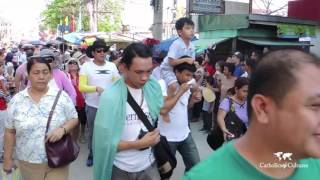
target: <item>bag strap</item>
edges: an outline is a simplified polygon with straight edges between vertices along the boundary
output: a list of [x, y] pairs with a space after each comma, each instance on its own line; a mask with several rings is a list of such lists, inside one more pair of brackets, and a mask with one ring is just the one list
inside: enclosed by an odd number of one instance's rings
[[56, 97], [53, 105], [49, 114], [48, 121], [47, 120], [46, 130], [45, 134], [47, 134], [49, 129], [49, 127], [53, 114], [54, 111], [60, 96], [62, 92], [62, 90], [59, 90], [59, 91]]
[[134, 99], [128, 89], [128, 92], [127, 101], [132, 108], [136, 113], [139, 118], [143, 123], [148, 130], [150, 132], [154, 130], [155, 129], [150, 122], [145, 114], [141, 108]]
[[234, 110], [232, 110], [232, 106], [234, 102], [233, 101], [231, 97], [228, 97], [229, 101], [229, 112], [234, 112]]

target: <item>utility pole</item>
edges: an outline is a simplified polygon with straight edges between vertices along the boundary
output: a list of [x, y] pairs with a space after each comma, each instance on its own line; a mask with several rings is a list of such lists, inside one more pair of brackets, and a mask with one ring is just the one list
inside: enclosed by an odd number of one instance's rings
[[154, 13], [153, 20], [152, 31], [153, 37], [157, 39], [162, 40], [163, 24], [163, 0], [154, 0], [153, 9], [154, 7]]
[[97, 10], [98, 0], [86, 0], [86, 5], [89, 13], [90, 23], [90, 31], [92, 32], [96, 32], [98, 31], [97, 26], [97, 12], [96, 14]]
[[249, 14], [252, 14], [252, 5], [253, 7], [252, 3], [253, 5], [253, 0], [249, 0]]

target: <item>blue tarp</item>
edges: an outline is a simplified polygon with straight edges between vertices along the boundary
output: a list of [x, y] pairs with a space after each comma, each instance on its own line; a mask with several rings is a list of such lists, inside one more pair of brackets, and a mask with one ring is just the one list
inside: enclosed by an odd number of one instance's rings
[[[158, 44], [154, 46], [154, 51], [159, 52], [163, 51], [168, 52], [170, 47], [173, 42], [179, 38], [180, 37], [172, 37], [174, 38], [170, 38], [162, 41]], [[195, 37], [195, 36], [194, 37], [191, 41], [199, 40]]]
[[72, 32], [74, 33], [70, 33], [63, 36], [63, 39], [71, 43], [76, 45], [80, 45], [83, 40], [84, 36], [83, 38], [82, 33]]

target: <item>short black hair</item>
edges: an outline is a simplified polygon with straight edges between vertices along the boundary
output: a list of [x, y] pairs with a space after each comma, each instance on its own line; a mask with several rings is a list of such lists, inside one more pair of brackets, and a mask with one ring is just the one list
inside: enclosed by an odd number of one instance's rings
[[235, 64], [231, 63], [225, 63], [224, 66], [224, 68], [228, 68], [229, 72], [231, 72], [232, 76], [235, 70]]
[[261, 58], [262, 52], [258, 50], [253, 50], [250, 55], [251, 57], [252, 53], [255, 53], [256, 57], [257, 55], [257, 60], [259, 60]]
[[196, 72], [197, 68], [196, 67], [194, 64], [185, 63], [181, 63], [181, 64], [174, 66], [174, 72], [176, 72], [176, 71], [181, 73], [182, 71], [187, 70], [193, 73]]
[[252, 70], [256, 70], [255, 69], [257, 65], [257, 60], [251, 58], [247, 58], [249, 59], [246, 59], [245, 64], [251, 68]]
[[312, 65], [320, 68], [320, 60], [315, 56], [299, 50], [289, 49], [283, 49], [281, 50], [271, 51], [267, 53], [262, 57], [257, 66], [255, 70], [252, 74], [249, 85], [248, 96], [248, 112], [249, 120], [252, 116], [252, 110], [251, 101], [254, 95], [259, 94], [266, 96], [272, 99], [277, 105], [281, 107], [284, 98], [292, 89], [298, 83], [296, 75], [301, 68], [306, 65]]
[[175, 24], [175, 27], [177, 31], [180, 30], [182, 30], [185, 24], [186, 25], [190, 25], [194, 26], [194, 22], [189, 18], [185, 17], [178, 19]]
[[249, 85], [249, 79], [245, 77], [240, 77], [236, 79], [234, 87], [238, 89], [240, 89], [245, 86], [248, 85]]
[[249, 79], [245, 77], [241, 77], [237, 79], [236, 79], [234, 87], [231, 88], [227, 90], [227, 92], [233, 95], [236, 93], [236, 89], [240, 89], [245, 86], [248, 85], [249, 85]]
[[219, 60], [221, 61], [217, 61], [216, 64], [217, 65], [220, 67], [220, 71], [223, 72], [225, 63], [225, 61]]
[[29, 58], [29, 59], [27, 63], [27, 73], [30, 74], [32, 66], [36, 63], [41, 63], [46, 64], [50, 72], [51, 72], [51, 67], [49, 63], [47, 62], [49, 61], [44, 60], [39, 57], [33, 57]]
[[123, 55], [121, 61], [121, 63], [125, 64], [127, 67], [129, 69], [132, 63], [132, 61], [135, 57], [139, 57], [144, 58], [152, 57], [152, 53], [151, 49], [147, 46], [141, 43], [132, 43], [124, 49]]

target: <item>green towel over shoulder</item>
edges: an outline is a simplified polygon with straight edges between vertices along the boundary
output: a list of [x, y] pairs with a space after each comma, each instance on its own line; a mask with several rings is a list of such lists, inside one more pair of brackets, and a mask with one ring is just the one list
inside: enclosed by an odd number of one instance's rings
[[[94, 180], [109, 180], [111, 179], [113, 163], [115, 155], [117, 151], [117, 146], [120, 140], [122, 133], [125, 120], [126, 109], [127, 95], [127, 86], [124, 81], [123, 77], [114, 83], [101, 94], [99, 106], [94, 124], [93, 147], [94, 163], [93, 168]], [[149, 111], [152, 117], [155, 121], [160, 112], [160, 108], [162, 107], [163, 103], [163, 98], [160, 85], [158, 83], [155, 79], [151, 78], [147, 81], [143, 88], [144, 95], [148, 105]]]

